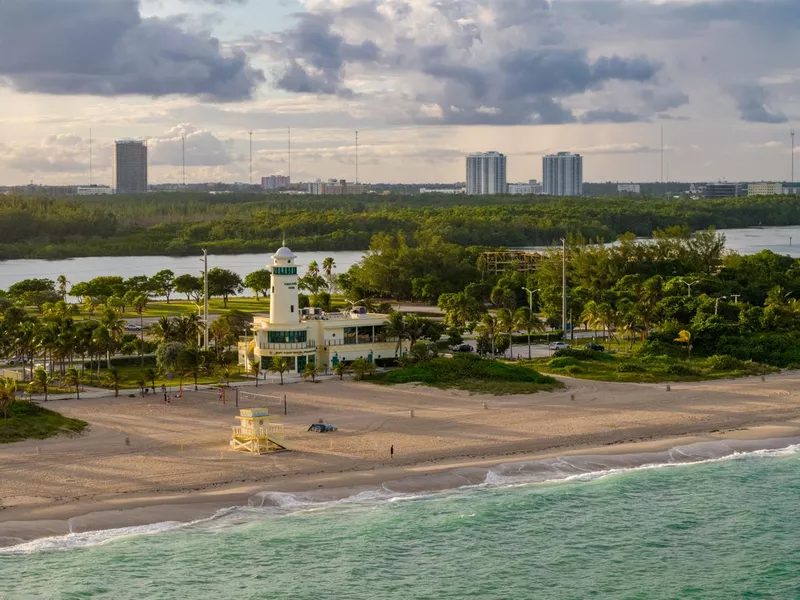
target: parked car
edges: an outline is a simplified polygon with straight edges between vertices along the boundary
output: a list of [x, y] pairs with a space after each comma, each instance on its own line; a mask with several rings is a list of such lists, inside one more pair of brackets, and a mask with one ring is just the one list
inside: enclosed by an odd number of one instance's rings
[[572, 347], [570, 345], [564, 342], [553, 342], [549, 344], [549, 349], [553, 351], [564, 350], [568, 350]]
[[605, 347], [599, 344], [595, 343], [588, 343], [584, 345], [584, 349], [586, 350], [590, 350], [598, 352], [603, 352], [605, 351]]
[[455, 347], [454, 348], [454, 352], [470, 353], [474, 351], [474, 349], [471, 345], [467, 344], [462, 344]]
[[124, 326], [125, 330], [130, 331], [140, 331], [141, 327], [139, 325], [131, 323], [129, 323]]

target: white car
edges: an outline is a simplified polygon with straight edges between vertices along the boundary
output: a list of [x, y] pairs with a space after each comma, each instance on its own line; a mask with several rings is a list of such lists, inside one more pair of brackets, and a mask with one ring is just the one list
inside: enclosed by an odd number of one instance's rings
[[553, 342], [549, 344], [549, 349], [553, 351], [564, 350], [568, 350], [572, 347], [570, 345], [563, 342]]
[[128, 331], [140, 331], [141, 327], [138, 325], [130, 323], [128, 323], [124, 328]]

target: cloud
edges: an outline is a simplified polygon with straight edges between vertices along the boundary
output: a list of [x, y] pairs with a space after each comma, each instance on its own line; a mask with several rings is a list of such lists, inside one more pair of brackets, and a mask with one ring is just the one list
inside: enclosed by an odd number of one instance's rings
[[[409, 121], [425, 124], [473, 125], [560, 124], [577, 121], [566, 101], [616, 81], [638, 86], [655, 83], [662, 68], [661, 63], [639, 53], [628, 57], [615, 52], [591, 57], [588, 49], [579, 43], [552, 45], [564, 38], [550, 27], [553, 16], [549, 2], [499, 1], [461, 0], [450, 2], [424, 2], [420, 0], [340, 0], [336, 2], [309, 2], [307, 11], [296, 15], [295, 25], [273, 36], [255, 36], [248, 40], [249, 47], [281, 62], [273, 81], [276, 88], [289, 92], [328, 95], [348, 99], [373, 100], [394, 112], [394, 121]], [[620, 111], [608, 111], [609, 118], [619, 118]], [[596, 117], [600, 121], [605, 113], [597, 112]], [[524, 21], [529, 29], [518, 27]]]
[[17, 91], [59, 94], [110, 96], [132, 95], [161, 96], [175, 94], [193, 96], [212, 101], [230, 101], [248, 99], [265, 79], [263, 72], [250, 66], [247, 55], [240, 49], [223, 50], [219, 40], [204, 33], [185, 30], [178, 19], [142, 18], [139, 0], [6, 0], [0, 3], [0, 79]]
[[643, 120], [641, 116], [635, 113], [616, 110], [590, 110], [581, 117], [581, 122], [586, 123], [630, 123], [639, 122]]
[[767, 107], [769, 100], [768, 95], [762, 87], [755, 85], [743, 85], [734, 87], [729, 90], [730, 95], [734, 98], [742, 120], [753, 123], [766, 123], [771, 124], [786, 123], [788, 119], [785, 114], [779, 111], [770, 111]]
[[[37, 144], [26, 144], [0, 145], [0, 163], [11, 169], [31, 174], [50, 173], [70, 174], [85, 173], [88, 180], [89, 166], [89, 140], [73, 134], [60, 134], [46, 137]], [[93, 154], [93, 164], [98, 170], [110, 166], [111, 152], [98, 150], [96, 145]]]
[[185, 123], [172, 128], [160, 136], [150, 139], [148, 145], [149, 160], [152, 165], [181, 166], [183, 159], [184, 135], [185, 137], [185, 157], [187, 166], [222, 166], [229, 165], [234, 159], [225, 143], [209, 131], [200, 129], [190, 124]]

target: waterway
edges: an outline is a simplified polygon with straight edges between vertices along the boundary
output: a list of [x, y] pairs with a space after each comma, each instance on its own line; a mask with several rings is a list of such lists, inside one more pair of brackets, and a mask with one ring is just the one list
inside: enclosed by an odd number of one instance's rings
[[[0, 289], [4, 289], [21, 280], [31, 278], [47, 278], [55, 280], [59, 275], [65, 275], [72, 284], [105, 275], [117, 275], [128, 278], [137, 275], [151, 276], [163, 269], [170, 269], [177, 274], [190, 273], [200, 274], [202, 267], [202, 257], [135, 256], [121, 257], [86, 257], [53, 261], [30, 259], [0, 261]], [[776, 253], [800, 258], [800, 226], [719, 230], [726, 236], [728, 250], [744, 254], [753, 254], [767, 248]], [[209, 256], [209, 268], [218, 267], [231, 270], [243, 277], [271, 262], [271, 253], [257, 254]], [[300, 267], [316, 260], [320, 265], [327, 256], [334, 257], [337, 273], [344, 272], [363, 257], [364, 253], [360, 251], [342, 251], [338, 252], [304, 252], [299, 254]]]

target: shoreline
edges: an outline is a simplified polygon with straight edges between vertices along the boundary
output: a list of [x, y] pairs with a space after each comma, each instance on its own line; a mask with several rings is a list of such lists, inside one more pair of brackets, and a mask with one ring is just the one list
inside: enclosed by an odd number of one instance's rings
[[[549, 459], [567, 458], [590, 466], [603, 463], [608, 468], [633, 469], [650, 464], [687, 464], [720, 458], [739, 452], [782, 449], [800, 443], [800, 421], [791, 419], [787, 421], [678, 435], [656, 435], [635, 440], [616, 440], [599, 445], [585, 444], [558, 446], [541, 450], [498, 452], [493, 449], [461, 456], [390, 462], [369, 462], [360, 467], [302, 472], [292, 472], [269, 476], [259, 480], [221, 483], [172, 491], [140, 492], [82, 497], [66, 502], [39, 504], [20, 504], [0, 509], [0, 549], [44, 538], [173, 522], [185, 524], [213, 518], [226, 509], [241, 507], [263, 508], [277, 505], [270, 493], [301, 495], [306, 502], [321, 503], [342, 500], [366, 491], [385, 490], [399, 494], [435, 493], [485, 483], [489, 472], [502, 477], [508, 472], [529, 474], [533, 483], [566, 479], [569, 473], [562, 477], [548, 478]], [[675, 461], [670, 450], [696, 445], [694, 454]], [[579, 467], [571, 476], [578, 476], [582, 473]]]

